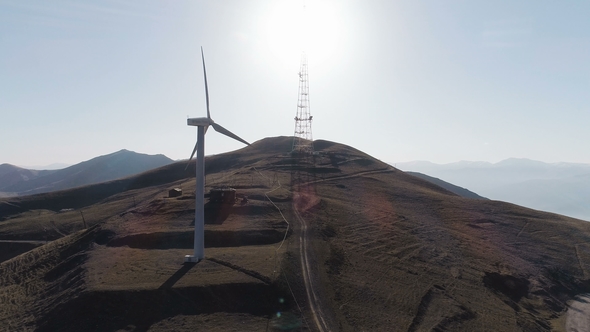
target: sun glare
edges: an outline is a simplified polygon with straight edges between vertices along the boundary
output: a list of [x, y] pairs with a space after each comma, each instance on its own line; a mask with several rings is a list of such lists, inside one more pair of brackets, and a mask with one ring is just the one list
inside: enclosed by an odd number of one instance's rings
[[312, 63], [323, 64], [332, 60], [337, 54], [340, 38], [338, 22], [335, 12], [330, 3], [321, 1], [306, 2], [300, 1], [277, 1], [271, 10], [266, 28], [268, 47], [274, 58], [283, 63], [289, 63], [298, 62], [302, 51], [306, 52]]

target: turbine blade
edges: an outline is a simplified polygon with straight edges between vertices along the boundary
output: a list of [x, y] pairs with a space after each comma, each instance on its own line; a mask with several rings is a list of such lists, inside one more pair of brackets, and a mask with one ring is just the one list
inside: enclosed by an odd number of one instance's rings
[[216, 123], [211, 123], [211, 127], [212, 125], [214, 129], [215, 130], [220, 133], [239, 141], [247, 145], [251, 145], [248, 142], [242, 139], [236, 135], [232, 133], [231, 132], [220, 125]]
[[198, 143], [198, 141], [195, 145], [195, 146], [189, 159], [185, 168], [185, 170], [189, 168], [188, 167], [190, 164], [190, 162], [195, 154], [197, 149]]
[[201, 46], [201, 49], [202, 58], [203, 66], [204, 80], [205, 86], [206, 98], [207, 116], [207, 118], [211, 119], [210, 115], [209, 106], [209, 100], [208, 87], [206, 71], [205, 64], [203, 49]]

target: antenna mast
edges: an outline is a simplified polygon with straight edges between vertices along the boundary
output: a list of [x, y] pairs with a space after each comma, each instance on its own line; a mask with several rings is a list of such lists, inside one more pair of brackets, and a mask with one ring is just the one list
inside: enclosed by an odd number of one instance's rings
[[303, 153], [313, 153], [312, 124], [313, 117], [310, 112], [309, 97], [308, 74], [307, 56], [303, 51], [301, 58], [301, 62], [299, 74], [299, 92], [297, 110], [295, 121], [294, 139], [293, 142], [292, 152]]

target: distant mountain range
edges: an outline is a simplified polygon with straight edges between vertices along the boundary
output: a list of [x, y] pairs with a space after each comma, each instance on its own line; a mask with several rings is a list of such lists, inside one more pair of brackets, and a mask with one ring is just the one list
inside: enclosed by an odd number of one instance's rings
[[590, 164], [570, 163], [547, 163], [526, 159], [510, 158], [497, 163], [463, 161], [449, 164], [437, 164], [425, 161], [419, 161], [396, 163], [396, 167], [402, 170], [423, 173], [471, 190], [490, 199], [505, 201], [532, 208], [561, 214], [590, 221]]
[[40, 166], [39, 165], [31, 166], [26, 166], [20, 165], [19, 167], [32, 170], [55, 170], [62, 169], [73, 165], [69, 164], [63, 163], [52, 163], [52, 164]]
[[18, 167], [10, 164], [0, 164], [0, 196], [17, 196], [49, 192], [103, 182], [125, 177], [169, 164], [174, 161], [163, 155], [148, 155], [126, 150], [121, 150], [114, 153], [97, 157], [84, 162], [61, 169], [53, 170], [35, 170]]

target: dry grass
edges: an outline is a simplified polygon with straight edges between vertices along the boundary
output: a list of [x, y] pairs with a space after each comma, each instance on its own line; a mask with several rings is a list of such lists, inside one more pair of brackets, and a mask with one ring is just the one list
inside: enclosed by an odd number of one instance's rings
[[85, 253], [97, 231], [96, 227], [88, 230], [79, 232], [47, 244], [0, 264], [0, 315], [0, 319], [3, 323], [2, 328], [7, 331], [24, 330], [34, 330], [37, 320], [49, 311], [53, 303], [66, 294], [77, 294], [84, 288], [83, 271], [77, 267], [86, 259]]
[[315, 185], [316, 194], [322, 198], [322, 207], [308, 216], [318, 232], [317, 249], [326, 252], [344, 252], [335, 260], [326, 254], [326, 284], [332, 285], [333, 304], [342, 313], [343, 330], [384, 330], [415, 331], [422, 330], [507, 331], [530, 331], [563, 330], [556, 320], [563, 314], [572, 295], [590, 290], [588, 279], [588, 250], [586, 244], [590, 238], [590, 224], [581, 221], [528, 209], [501, 202], [473, 200], [458, 197], [420, 183], [401, 172], [389, 174], [373, 174], [352, 178], [321, 182]]
[[[0, 265], [0, 323], [8, 330], [192, 330], [196, 326], [212, 331], [251, 331], [290, 326], [304, 326], [311, 323], [299, 262], [299, 227], [292, 208], [296, 207], [311, 227], [312, 265], [322, 310], [333, 330], [352, 331], [486, 331], [532, 331], [563, 330], [566, 303], [576, 295], [590, 290], [590, 226], [586, 222], [499, 202], [466, 199], [397, 170], [354, 149], [331, 142], [317, 141], [314, 147], [323, 153], [308, 160], [298, 160], [283, 152], [290, 150], [290, 138], [267, 139], [232, 153], [207, 157], [207, 186], [231, 185], [250, 201], [221, 212], [212, 207], [207, 210], [211, 221], [206, 224], [206, 260], [194, 266], [182, 266], [183, 255], [191, 253], [194, 206], [194, 171], [182, 174], [184, 165], [176, 164], [113, 184], [89, 188], [94, 198], [69, 202], [69, 197], [80, 191], [49, 195], [46, 203], [27, 198], [0, 216], [0, 239], [59, 239]], [[186, 194], [180, 198], [166, 198], [168, 189], [181, 186]], [[80, 209], [89, 225], [101, 225], [83, 233]], [[54, 207], [77, 209], [58, 213]]]

